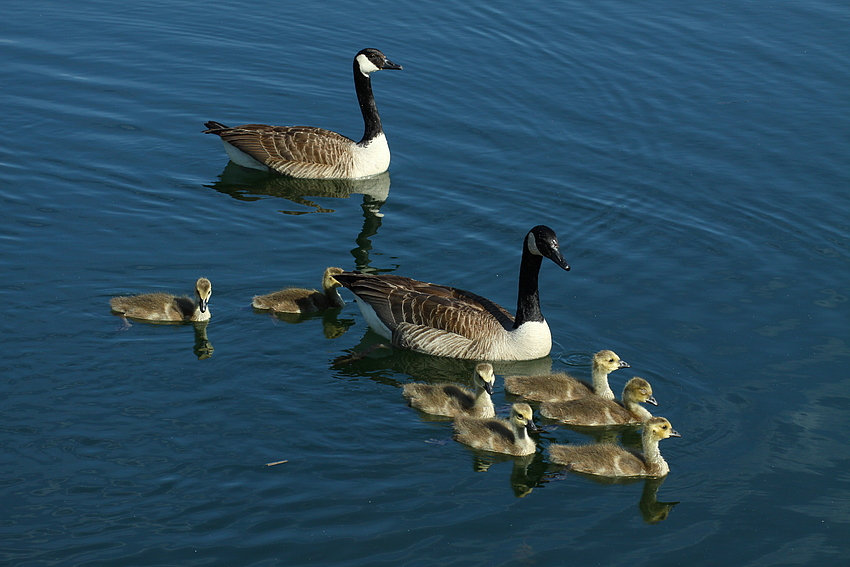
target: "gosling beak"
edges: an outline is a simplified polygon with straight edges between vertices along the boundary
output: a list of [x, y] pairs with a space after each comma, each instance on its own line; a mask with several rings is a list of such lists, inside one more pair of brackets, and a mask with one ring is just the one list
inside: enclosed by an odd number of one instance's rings
[[535, 432], [539, 431], [539, 430], [533, 422], [533, 421], [529, 420], [526, 424], [526, 430], [529, 432]]
[[681, 437], [681, 435], [675, 430], [671, 429], [670, 433], [670, 437]]
[[384, 70], [402, 70], [403, 68], [402, 66], [394, 63], [387, 59], [385, 59], [381, 68]]
[[199, 301], [199, 308], [202, 313], [205, 313], [207, 310], [207, 300], [206, 300], [202, 298]]
[[493, 383], [489, 382], [484, 382], [484, 388], [488, 395], [492, 395], [494, 390], [494, 386]]
[[655, 396], [650, 396], [649, 398], [645, 400], [645, 402], [655, 406], [659, 405], [654, 397]]
[[623, 368], [628, 368], [631, 366], [625, 361], [621, 360], [619, 363], [619, 364], [618, 368], [622, 369]]

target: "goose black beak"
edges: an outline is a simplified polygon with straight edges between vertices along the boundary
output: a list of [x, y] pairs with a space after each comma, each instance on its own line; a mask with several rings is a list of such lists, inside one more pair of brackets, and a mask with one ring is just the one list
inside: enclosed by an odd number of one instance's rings
[[400, 65], [396, 64], [391, 61], [387, 59], [385, 59], [381, 68], [383, 70], [401, 70], [404, 68]]
[[658, 404], [654, 396], [650, 396], [646, 401], [646, 403], [657, 406]]
[[559, 266], [566, 271], [571, 270], [569, 265], [562, 255], [559, 250], [553, 250], [546, 256]]

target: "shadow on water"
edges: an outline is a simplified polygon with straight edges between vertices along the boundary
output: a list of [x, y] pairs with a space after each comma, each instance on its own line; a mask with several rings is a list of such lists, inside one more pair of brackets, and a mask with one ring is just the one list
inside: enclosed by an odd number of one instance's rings
[[282, 198], [311, 209], [299, 211], [281, 210], [283, 214], [298, 215], [313, 213], [333, 213], [335, 209], [327, 209], [312, 201], [309, 197], [348, 199], [355, 194], [363, 194], [361, 206], [363, 210], [364, 224], [355, 241], [357, 246], [350, 251], [355, 259], [355, 269], [369, 273], [380, 271], [370, 267], [369, 253], [372, 248], [371, 237], [375, 236], [381, 225], [383, 215], [379, 210], [388, 197], [390, 186], [390, 177], [388, 172], [372, 177], [356, 179], [303, 179], [288, 177], [273, 173], [247, 169], [228, 161], [217, 182], [205, 186], [242, 201], [256, 201], [265, 197]]

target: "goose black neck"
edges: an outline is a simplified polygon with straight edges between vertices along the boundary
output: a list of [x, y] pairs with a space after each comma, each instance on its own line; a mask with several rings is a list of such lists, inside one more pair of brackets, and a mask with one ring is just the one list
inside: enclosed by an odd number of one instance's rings
[[517, 328], [526, 322], [543, 322], [544, 318], [540, 309], [538, 283], [538, 277], [543, 257], [533, 254], [524, 248], [520, 267], [517, 310], [513, 328]]
[[364, 121], [365, 128], [363, 137], [359, 143], [361, 144], [369, 142], [382, 133], [382, 126], [380, 118], [373, 95], [370, 76], [363, 74], [360, 70], [358, 61], [355, 58], [354, 65], [354, 80], [356, 92], [359, 104]]

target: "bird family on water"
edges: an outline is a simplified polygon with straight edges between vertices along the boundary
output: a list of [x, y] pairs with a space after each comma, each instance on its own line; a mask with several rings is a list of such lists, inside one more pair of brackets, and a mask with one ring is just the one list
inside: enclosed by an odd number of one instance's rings
[[[523, 238], [518, 285], [517, 305], [514, 315], [494, 302], [472, 292], [392, 274], [368, 274], [329, 267], [323, 273], [321, 290], [290, 288], [252, 298], [253, 308], [285, 313], [311, 313], [345, 306], [339, 288], [349, 289], [369, 326], [394, 346], [436, 356], [479, 361], [472, 375], [473, 391], [455, 384], [406, 384], [402, 391], [412, 407], [426, 413], [454, 418], [454, 439], [477, 449], [522, 457], [537, 452], [532, 403], [545, 418], [569, 425], [590, 427], [642, 426], [642, 452], [631, 451], [611, 442], [582, 445], [551, 444], [547, 449], [551, 462], [582, 473], [607, 477], [662, 477], [670, 471], [657, 446], [662, 439], [679, 436], [665, 417], [654, 417], [641, 403], [657, 405], [650, 383], [637, 376], [626, 382], [620, 402], [616, 400], [607, 376], [630, 365], [609, 350], [601, 350], [592, 357], [590, 385], [566, 373], [504, 377], [504, 391], [517, 398], [506, 420], [497, 418], [492, 398], [496, 379], [491, 361], [533, 360], [549, 355], [552, 345], [551, 331], [541, 311], [537, 277], [545, 257], [564, 270], [571, 269], [560, 251], [558, 239], [552, 228], [538, 224]], [[381, 174], [389, 168], [390, 154], [372, 91], [371, 75], [377, 71], [403, 69], [375, 48], [358, 51], [353, 62], [354, 84], [364, 123], [364, 134], [359, 142], [322, 128], [299, 126], [286, 127], [251, 124], [229, 127], [214, 121], [207, 122], [205, 132], [219, 136], [231, 161], [244, 167], [276, 172], [291, 177], [322, 179], [359, 178]], [[112, 298], [111, 309], [122, 317], [144, 321], [205, 322], [210, 319], [211, 282], [202, 276], [195, 284], [194, 299], [158, 293]]]

